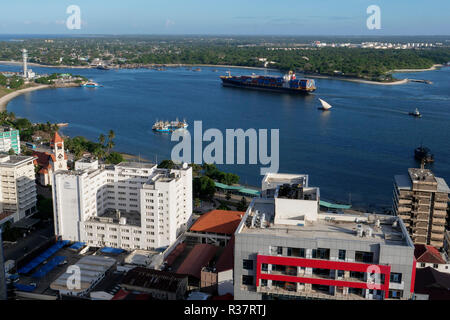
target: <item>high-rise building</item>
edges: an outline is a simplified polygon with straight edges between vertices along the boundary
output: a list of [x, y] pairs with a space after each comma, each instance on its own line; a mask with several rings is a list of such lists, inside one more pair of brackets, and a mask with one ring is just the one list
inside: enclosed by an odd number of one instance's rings
[[21, 151], [20, 146], [20, 137], [19, 130], [7, 127], [0, 127], [0, 152], [8, 152], [12, 149], [14, 150], [15, 154], [20, 154]]
[[320, 211], [320, 190], [307, 184], [308, 175], [269, 174], [263, 179], [262, 197], [253, 199], [235, 234], [234, 273], [234, 295], [236, 300], [281, 299], [409, 299], [413, 293], [415, 268], [414, 246], [401, 219], [390, 215], [362, 213], [332, 213]]
[[97, 161], [82, 160], [75, 163], [75, 171], [59, 170], [53, 173], [53, 199], [55, 222], [55, 233], [64, 240], [81, 241], [85, 242], [89, 245], [98, 247], [107, 246], [129, 250], [134, 249], [152, 249], [168, 246], [175, 242], [176, 238], [190, 226], [192, 214], [192, 169], [185, 164], [178, 169], [160, 169], [154, 164], [131, 162], [124, 162], [117, 165], [103, 165], [99, 166]]
[[3, 219], [11, 219], [15, 222], [36, 212], [36, 193], [35, 174], [33, 162], [34, 158], [29, 156], [0, 155], [0, 225]]
[[393, 210], [396, 215], [402, 218], [409, 232], [414, 243], [419, 244], [431, 245], [439, 249], [443, 247], [446, 220], [450, 189], [443, 178], [436, 177], [431, 170], [422, 168], [410, 168], [407, 175], [395, 175], [394, 180], [393, 205]]

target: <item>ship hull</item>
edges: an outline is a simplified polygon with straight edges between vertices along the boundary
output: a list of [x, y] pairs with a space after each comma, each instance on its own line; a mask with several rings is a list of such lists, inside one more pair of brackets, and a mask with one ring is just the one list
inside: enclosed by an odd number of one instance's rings
[[230, 87], [248, 89], [258, 90], [263, 91], [280, 92], [285, 93], [302, 94], [306, 95], [311, 93], [315, 91], [315, 89], [304, 89], [292, 88], [272, 86], [268, 86], [251, 83], [244, 83], [230, 79], [222, 78], [222, 85], [225, 87]]

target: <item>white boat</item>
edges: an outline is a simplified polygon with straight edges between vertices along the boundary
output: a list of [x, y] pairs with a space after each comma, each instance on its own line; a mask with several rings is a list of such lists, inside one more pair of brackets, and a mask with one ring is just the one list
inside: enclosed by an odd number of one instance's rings
[[318, 109], [325, 111], [327, 111], [333, 107], [330, 104], [323, 100], [319, 98], [319, 100], [321, 103], [322, 107]]

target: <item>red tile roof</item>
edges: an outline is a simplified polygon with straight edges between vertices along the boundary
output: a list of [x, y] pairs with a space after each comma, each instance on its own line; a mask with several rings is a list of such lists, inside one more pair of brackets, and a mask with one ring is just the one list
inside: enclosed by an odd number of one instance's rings
[[431, 245], [415, 244], [415, 249], [414, 254], [417, 262], [423, 263], [444, 264], [446, 263], [437, 249]]
[[198, 244], [194, 246], [194, 247], [175, 273], [189, 275], [199, 279], [201, 278], [201, 269], [206, 266], [214, 257], [218, 249], [218, 247], [208, 244]]
[[237, 211], [217, 210], [213, 210], [209, 212], [204, 214], [194, 223], [190, 229], [192, 231], [202, 232], [217, 233], [231, 235], [235, 232], [245, 212]]
[[34, 151], [33, 152], [33, 156], [38, 158], [35, 161], [35, 166], [36, 164], [44, 168], [47, 168], [49, 165], [49, 160], [51, 156], [51, 154], [46, 152]]
[[61, 142], [65, 142], [64, 141], [58, 133], [59, 132], [55, 132], [55, 134], [51, 142], [52, 142], [52, 144]]
[[234, 267], [234, 254], [235, 240], [233, 235], [232, 237], [223, 251], [221, 255], [216, 264], [216, 268], [217, 272], [221, 272], [235, 268]]

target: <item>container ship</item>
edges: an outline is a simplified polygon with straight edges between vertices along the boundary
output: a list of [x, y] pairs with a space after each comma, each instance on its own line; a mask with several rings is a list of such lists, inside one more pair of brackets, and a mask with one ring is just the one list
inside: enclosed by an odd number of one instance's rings
[[169, 133], [175, 131], [175, 130], [184, 129], [188, 127], [188, 123], [184, 120], [182, 121], [178, 121], [178, 119], [175, 121], [170, 121], [172, 122], [166, 121], [156, 121], [152, 128], [153, 131], [160, 132], [165, 132]]
[[226, 76], [220, 76], [223, 86], [253, 89], [260, 90], [281, 92], [298, 93], [308, 94], [313, 92], [316, 90], [315, 81], [310, 79], [297, 79], [295, 74], [291, 71], [282, 77], [278, 76], [256, 75], [254, 74], [250, 76], [232, 76], [228, 71]]

